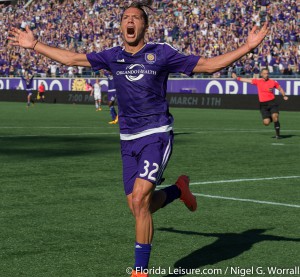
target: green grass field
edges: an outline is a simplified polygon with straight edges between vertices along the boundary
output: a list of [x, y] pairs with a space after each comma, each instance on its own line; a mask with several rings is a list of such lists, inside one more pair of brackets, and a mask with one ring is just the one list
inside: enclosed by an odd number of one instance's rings
[[[194, 213], [189, 212], [180, 201], [176, 201], [154, 215], [155, 233], [150, 264], [154, 276], [261, 276], [261, 270], [268, 276], [300, 276], [291, 272], [282, 272], [300, 266], [300, 113], [294, 112], [280, 112], [283, 140], [274, 140], [274, 126], [263, 127], [258, 111], [183, 109], [172, 108], [171, 111], [175, 118], [175, 143], [172, 157], [165, 172], [165, 186], [175, 182], [179, 174], [190, 175], [192, 191], [197, 195], [199, 209]], [[90, 105], [37, 104], [27, 111], [24, 103], [0, 102], [0, 205], [0, 276], [72, 276], [127, 277], [126, 268], [133, 265], [134, 220], [129, 211], [123, 191], [118, 127], [107, 124], [110, 119], [108, 108], [99, 113]], [[174, 275], [175, 269], [191, 270]], [[198, 269], [202, 274], [192, 273], [191, 269]], [[271, 267], [278, 270], [270, 274]]]

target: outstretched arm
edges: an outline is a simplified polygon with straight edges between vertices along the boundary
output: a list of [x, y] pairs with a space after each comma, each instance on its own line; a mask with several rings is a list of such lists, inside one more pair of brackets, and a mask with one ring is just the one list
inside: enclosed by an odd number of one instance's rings
[[234, 78], [234, 79], [242, 82], [246, 82], [252, 84], [252, 79], [250, 78], [243, 78], [239, 77], [234, 73], [232, 73], [232, 78]]
[[25, 31], [21, 31], [20, 29], [14, 28], [9, 32], [10, 36], [7, 38], [12, 41], [11, 44], [15, 46], [19, 46], [28, 49], [32, 49], [49, 58], [63, 64], [68, 65], [75, 65], [80, 66], [91, 67], [91, 65], [87, 59], [86, 55], [84, 54], [75, 53], [70, 51], [57, 48], [49, 46], [43, 43], [38, 41], [34, 36], [27, 24]]
[[281, 94], [282, 95], [284, 100], [288, 100], [288, 95], [287, 97], [284, 91], [280, 85], [278, 88], [278, 89]]
[[216, 57], [205, 59], [207, 58], [200, 58], [198, 62], [193, 71], [195, 73], [200, 73], [204, 72], [209, 73], [213, 73], [218, 71], [228, 66], [248, 53], [258, 46], [263, 40], [268, 32], [268, 27], [267, 21], [258, 33], [257, 29], [257, 25], [253, 27], [249, 35], [245, 44], [233, 51]]

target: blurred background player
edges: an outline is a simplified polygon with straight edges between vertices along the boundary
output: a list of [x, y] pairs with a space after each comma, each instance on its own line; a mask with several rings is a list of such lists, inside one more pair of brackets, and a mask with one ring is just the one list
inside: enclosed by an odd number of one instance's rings
[[43, 103], [45, 98], [44, 94], [45, 92], [45, 87], [44, 82], [41, 82], [38, 88], [38, 95], [37, 100], [41, 100]]
[[101, 105], [102, 94], [101, 93], [101, 87], [100, 83], [98, 79], [97, 78], [95, 84], [91, 87], [91, 91], [90, 96], [94, 96], [95, 104], [96, 111], [100, 111], [102, 110]]
[[118, 122], [118, 116], [114, 106], [116, 98], [116, 92], [113, 75], [109, 73], [107, 74], [108, 82], [108, 105], [109, 107], [112, 120], [112, 121], [109, 122], [109, 124], [117, 124]]
[[35, 77], [28, 72], [25, 72], [24, 76], [21, 76], [24, 87], [27, 93], [27, 107], [28, 109], [31, 103], [34, 105], [34, 100], [32, 99], [33, 89], [33, 78]]
[[288, 100], [288, 98], [285, 94], [284, 90], [281, 87], [278, 82], [274, 80], [269, 78], [269, 69], [263, 68], [260, 73], [262, 78], [260, 79], [243, 78], [239, 77], [234, 73], [232, 75], [233, 78], [239, 81], [246, 82], [257, 86], [260, 105], [260, 110], [262, 117], [264, 126], [268, 126], [273, 120], [276, 133], [275, 138], [279, 139], [280, 137], [279, 109], [279, 107], [275, 100], [274, 88], [278, 89], [282, 96], [284, 100]]

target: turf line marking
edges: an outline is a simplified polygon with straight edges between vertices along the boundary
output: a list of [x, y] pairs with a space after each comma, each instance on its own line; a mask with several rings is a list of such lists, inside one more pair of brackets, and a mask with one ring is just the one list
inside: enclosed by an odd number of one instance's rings
[[279, 176], [277, 177], [256, 178], [241, 179], [225, 180], [213, 181], [195, 182], [189, 184], [191, 185], [195, 185], [208, 184], [212, 184], [229, 183], [243, 182], [256, 181], [272, 180], [289, 179], [296, 179], [300, 178], [300, 176]]
[[[216, 181], [196, 182], [190, 183], [190, 187], [192, 185], [211, 184], [230, 183], [257, 181], [271, 180], [290, 179], [296, 179], [300, 178], [300, 176], [279, 176], [277, 177], [256, 178], [248, 179], [243, 179], [223, 180]], [[252, 199], [244, 199], [240, 198], [228, 197], [219, 196], [202, 194], [196, 193], [192, 193], [196, 196], [219, 199], [229, 200], [245, 202], [250, 202], [260, 204], [264, 204], [282, 206], [297, 208], [300, 208], [300, 205], [289, 204], [283, 203], [272, 202], [256, 200]], [[160, 188], [170, 186], [168, 185], [163, 185], [158, 188], [159, 189]]]
[[9, 126], [0, 126], [0, 128], [4, 129], [95, 129], [104, 128], [108, 128], [112, 129], [114, 127], [106, 126], [98, 126], [84, 127], [66, 126], [32, 126], [27, 127], [15, 126], [17, 127]]
[[196, 196], [204, 197], [209, 198], [221, 199], [226, 200], [240, 201], [243, 202], [249, 202], [261, 204], [275, 205], [279, 206], [283, 206], [296, 208], [300, 208], [300, 205], [297, 205], [282, 203], [275, 202], [263, 201], [251, 199], [245, 199], [241, 198], [227, 197], [212, 195], [208, 195], [204, 194], [192, 193]]
[[49, 137], [66, 136], [77, 136], [94, 135], [119, 135], [119, 133], [80, 133], [76, 134], [50, 134], [32, 135], [10, 135], [0, 136], [0, 138], [7, 138], [24, 137]]
[[[279, 177], [274, 177], [256, 178], [238, 179], [227, 180], [209, 181], [197, 182], [193, 182], [189, 184], [191, 186], [196, 185], [208, 184], [212, 184], [231, 183], [243, 182], [258, 181], [271, 180], [290, 179], [296, 179], [300, 178], [300, 176], [277, 176]], [[161, 185], [160, 188], [170, 186], [168, 185]]]
[[[266, 129], [230, 129], [210, 129], [192, 128], [186, 128], [182, 127], [184, 128], [174, 128], [175, 133], [176, 131], [187, 130], [196, 131], [200, 129], [202, 131], [199, 131], [200, 133], [205, 132], [241, 132], [270, 132], [270, 130]], [[288, 132], [300, 132], [300, 129], [288, 130], [284, 129], [283, 131]]]
[[272, 143], [272, 145], [279, 146], [285, 145], [286, 144], [280, 143]]
[[[243, 133], [256, 132], [270, 132], [270, 130], [264, 129], [266, 130], [258, 129], [220, 129], [210, 129], [192, 128], [174, 128], [175, 133], [180, 131], [183, 130], [188, 130], [195, 131], [192, 133], [201, 133], [199, 134], [206, 133], [216, 133], [235, 132]], [[29, 129], [27, 128], [34, 129], [91, 129], [106, 128], [111, 129], [115, 127], [109, 126], [82, 126], [84, 127], [76, 126], [26, 126], [28, 127], [22, 126], [0, 126], [3, 129]], [[290, 132], [300, 132], [300, 130], [283, 130], [281, 131]], [[200, 131], [196, 131], [199, 130], [200, 129]]]

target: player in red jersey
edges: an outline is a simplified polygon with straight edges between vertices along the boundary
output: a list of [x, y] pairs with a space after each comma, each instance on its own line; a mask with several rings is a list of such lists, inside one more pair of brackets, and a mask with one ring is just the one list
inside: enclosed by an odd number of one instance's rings
[[246, 82], [257, 86], [258, 90], [258, 96], [260, 104], [260, 110], [263, 120], [263, 125], [268, 126], [273, 120], [276, 133], [276, 138], [279, 139], [280, 137], [279, 109], [278, 105], [275, 101], [274, 88], [278, 89], [282, 96], [284, 100], [288, 100], [288, 98], [285, 94], [284, 90], [281, 87], [278, 82], [274, 80], [269, 78], [269, 72], [267, 68], [263, 68], [260, 73], [262, 78], [260, 79], [243, 78], [239, 77], [234, 73], [232, 75], [233, 78], [239, 81]]
[[45, 96], [44, 97], [45, 90], [45, 86], [43, 82], [42, 81], [38, 88], [38, 97], [39, 99], [37, 100], [42, 100], [40, 101], [44, 102]]

